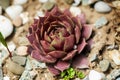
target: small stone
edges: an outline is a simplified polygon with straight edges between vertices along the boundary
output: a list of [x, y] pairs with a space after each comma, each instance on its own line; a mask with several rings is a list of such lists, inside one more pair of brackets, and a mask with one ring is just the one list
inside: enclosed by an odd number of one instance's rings
[[88, 77], [89, 77], [89, 80], [101, 80], [105, 78], [105, 75], [102, 73], [100, 73], [94, 70], [91, 70]]
[[120, 77], [120, 69], [114, 69], [114, 71], [113, 69], [109, 75], [108, 75], [106, 80], [115, 80], [119, 75]]
[[20, 14], [20, 16], [22, 20], [22, 24], [24, 24], [28, 22], [29, 20], [29, 16], [28, 18], [29, 14], [28, 12], [24, 12]]
[[27, 3], [28, 0], [13, 0], [13, 4], [17, 5], [21, 5]]
[[29, 58], [27, 56], [26, 67], [25, 65], [25, 70], [30, 70], [28, 71], [32, 70], [32, 66]]
[[4, 10], [10, 5], [10, 0], [0, 0], [0, 7], [1, 5]]
[[16, 54], [22, 56], [26, 56], [28, 54], [27, 51], [28, 48], [25, 46], [21, 46], [17, 48], [17, 50]]
[[10, 80], [10, 77], [6, 76], [2, 78], [4, 79], [2, 80]]
[[49, 2], [44, 3], [42, 7], [44, 10], [50, 10], [54, 7], [55, 3], [53, 2], [47, 1]]
[[104, 59], [105, 60], [100, 61], [99, 65], [102, 72], [103, 71], [104, 72], [108, 70], [110, 64], [109, 61]]
[[29, 73], [32, 79], [38, 74], [34, 71], [29, 71]]
[[88, 76], [87, 76], [82, 80], [89, 80]]
[[0, 54], [0, 66], [3, 62], [4, 64], [4, 60], [9, 56], [9, 54], [6, 50], [2, 50], [2, 52]]
[[70, 12], [75, 16], [82, 14], [81, 13], [81, 12], [80, 8], [73, 6], [70, 7]]
[[2, 66], [0, 66], [0, 80], [3, 80], [3, 77]]
[[39, 0], [40, 3], [44, 3], [48, 2], [48, 0]]
[[108, 21], [105, 17], [101, 17], [94, 23], [96, 24], [94, 24], [96, 28], [100, 28], [108, 23]]
[[82, 5], [88, 5], [89, 4], [89, 0], [82, 0]]
[[15, 74], [20, 75], [23, 73], [24, 69], [25, 68], [19, 65], [20, 64], [15, 63], [9, 59], [8, 61], [7, 59], [6, 67], [8, 70]]
[[7, 43], [9, 49], [12, 53], [16, 48], [16, 46], [14, 42], [12, 41], [11, 41]]
[[97, 54], [92, 54], [89, 59], [90, 61], [91, 62], [96, 60], [97, 58]]
[[6, 38], [12, 34], [13, 30], [13, 26], [10, 20], [4, 16], [0, 15], [0, 31], [3, 35], [4, 38]]
[[41, 62], [37, 62], [39, 61], [33, 59], [32, 61], [31, 59], [31, 63], [34, 67], [35, 68], [46, 68], [46, 64]]
[[15, 17], [17, 18], [13, 19], [13, 23], [15, 27], [18, 27], [22, 25], [22, 21], [21, 17], [17, 16], [19, 17]]
[[115, 80], [120, 80], [120, 77], [119, 77]]
[[20, 65], [25, 65], [26, 61], [26, 57], [18, 56], [14, 56], [13, 55], [12, 60]]
[[44, 15], [43, 11], [37, 11], [35, 17], [35, 19], [39, 19], [39, 17], [44, 17]]
[[120, 1], [112, 1], [113, 6], [119, 9], [120, 9]]
[[[29, 45], [29, 43], [28, 39], [24, 36], [22, 37], [18, 37], [18, 42], [17, 43], [21, 46]], [[17, 40], [16, 39], [16, 41], [17, 41]]]
[[19, 16], [22, 11], [23, 11], [23, 7], [19, 5], [12, 5], [13, 6], [9, 6], [8, 8], [5, 9], [7, 10], [5, 10], [7, 14], [12, 20]]
[[71, 5], [75, 6], [78, 6], [82, 0], [74, 0], [74, 3]]
[[102, 1], [98, 1], [94, 6], [94, 9], [98, 12], [103, 13], [110, 12], [111, 11], [111, 7], [106, 3]]
[[30, 76], [29, 71], [25, 70], [22, 74], [19, 80], [32, 80], [32, 78]]
[[109, 57], [114, 61], [116, 65], [120, 65], [120, 52], [117, 50], [111, 50], [113, 51], [109, 51]]

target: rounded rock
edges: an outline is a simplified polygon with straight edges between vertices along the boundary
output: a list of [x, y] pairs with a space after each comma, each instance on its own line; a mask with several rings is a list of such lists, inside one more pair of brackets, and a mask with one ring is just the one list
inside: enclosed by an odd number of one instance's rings
[[28, 0], [13, 0], [13, 4], [17, 5], [21, 5], [26, 3]]
[[102, 62], [101, 60], [99, 64], [101, 69], [103, 72], [104, 72], [108, 70], [110, 64], [108, 60], [102, 60]]
[[98, 12], [104, 13], [109, 12], [111, 11], [111, 7], [106, 3], [102, 1], [98, 1], [94, 6], [94, 9]]
[[0, 31], [3, 35], [4, 38], [6, 38], [11, 35], [11, 34], [13, 31], [13, 26], [10, 20], [4, 16], [0, 15]]
[[14, 26], [18, 27], [22, 24], [22, 20], [21, 17], [17, 17], [12, 21], [14, 25]]
[[6, 10], [5, 10], [7, 14], [11, 19], [15, 19], [16, 17], [20, 15], [20, 14], [23, 10], [23, 7], [19, 5], [11, 5], [13, 6], [8, 6], [10, 7], [6, 8]]
[[39, 0], [40, 3], [44, 3], [48, 2], [48, 0]]
[[116, 65], [120, 65], [120, 52], [117, 50], [111, 50], [113, 51], [109, 51], [109, 57], [113, 60]]
[[17, 50], [16, 54], [22, 56], [26, 56], [28, 54], [27, 51], [28, 48], [25, 46], [21, 46], [17, 48]]
[[91, 70], [88, 77], [89, 77], [89, 80], [101, 80], [105, 78], [105, 75], [102, 73], [100, 73], [94, 70]]
[[10, 71], [15, 74], [21, 75], [23, 73], [24, 69], [24, 67], [23, 67], [18, 64], [13, 62], [14, 61], [8, 60], [7, 61], [6, 68]]
[[82, 14], [81, 13], [81, 12], [80, 8], [73, 6], [70, 7], [70, 12], [75, 16]]

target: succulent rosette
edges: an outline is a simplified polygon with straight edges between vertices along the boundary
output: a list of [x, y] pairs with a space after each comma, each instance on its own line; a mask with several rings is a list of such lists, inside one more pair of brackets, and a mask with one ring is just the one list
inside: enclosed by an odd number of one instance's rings
[[[29, 30], [29, 34], [27, 37], [29, 41], [31, 44], [29, 47], [28, 51], [31, 55], [34, 58], [39, 61], [44, 62], [47, 64], [48, 68], [54, 75], [58, 75], [60, 72], [65, 70], [69, 68], [72, 63], [73, 61], [74, 63], [74, 59], [76, 56], [78, 57], [83, 50], [87, 44], [87, 40], [88, 41], [91, 34], [92, 30], [91, 26], [87, 25], [83, 14], [82, 14], [75, 16], [72, 15], [69, 10], [61, 11], [55, 6], [50, 12], [46, 12], [45, 16], [43, 17], [39, 17], [39, 19], [35, 19], [33, 24], [30, 26]], [[83, 58], [75, 58], [77, 59], [81, 59]], [[84, 59], [83, 62], [85, 61]]]

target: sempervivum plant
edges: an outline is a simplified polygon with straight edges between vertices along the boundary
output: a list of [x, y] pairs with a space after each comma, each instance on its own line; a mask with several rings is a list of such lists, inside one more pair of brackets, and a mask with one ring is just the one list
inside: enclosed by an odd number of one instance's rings
[[[29, 29], [29, 35], [27, 36], [29, 41], [31, 44], [28, 50], [32, 57], [39, 61], [44, 62], [46, 63], [48, 68], [54, 75], [58, 75], [60, 72], [65, 70], [69, 68], [72, 63], [73, 61], [74, 63], [74, 56], [75, 57], [79, 55], [81, 55], [80, 54], [87, 44], [87, 42], [91, 34], [92, 30], [92, 28], [88, 25], [87, 25], [83, 15], [82, 14], [75, 16], [72, 15], [69, 10], [61, 11], [55, 6], [50, 12], [46, 12], [45, 16], [43, 17], [39, 17], [39, 19], [35, 19], [33, 24], [32, 25]], [[76, 59], [81, 59], [79, 58], [75, 58]], [[77, 65], [76, 62], [75, 64]]]

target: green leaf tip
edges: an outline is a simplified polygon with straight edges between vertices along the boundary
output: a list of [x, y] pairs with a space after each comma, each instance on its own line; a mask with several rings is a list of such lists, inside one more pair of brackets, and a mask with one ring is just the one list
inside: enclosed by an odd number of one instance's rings
[[1, 32], [0, 33], [0, 41], [6, 48], [7, 46], [7, 44]]
[[1, 32], [0, 33], [0, 41], [7, 49], [9, 53], [9, 56], [11, 59], [12, 55], [10, 51], [4, 38]]

